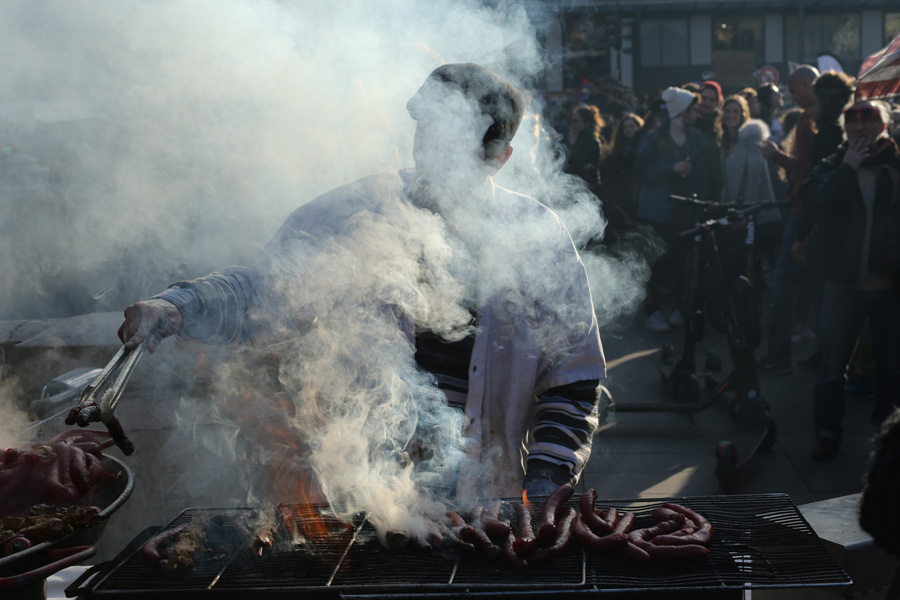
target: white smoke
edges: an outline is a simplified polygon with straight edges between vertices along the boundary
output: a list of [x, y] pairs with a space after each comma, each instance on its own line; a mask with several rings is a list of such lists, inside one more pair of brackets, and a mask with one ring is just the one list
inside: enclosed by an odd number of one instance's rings
[[[370, 174], [412, 166], [415, 125], [405, 105], [433, 69], [446, 61], [486, 64], [525, 91], [541, 80], [544, 61], [530, 15], [521, 4], [504, 2], [494, 6], [472, 0], [293, 2], [254, 0], [47, 0], [10, 0], [0, 4], [0, 51], [11, 59], [0, 72], [0, 147], [11, 148], [6, 171], [27, 177], [26, 183], [8, 181], [0, 213], [7, 252], [0, 253], [0, 299], [9, 319], [121, 309], [179, 279], [197, 277], [230, 264], [251, 264], [261, 253], [260, 246], [294, 208], [339, 185]], [[296, 332], [278, 347], [280, 384], [291, 394], [292, 412], [284, 421], [303, 443], [287, 452], [313, 467], [328, 498], [350, 510], [369, 509], [384, 527], [398, 523], [418, 538], [424, 535], [421, 515], [440, 512], [438, 489], [466, 458], [460, 418], [413, 362], [413, 343], [396, 325], [398, 314], [452, 341], [470, 331], [468, 304], [473, 298], [472, 262], [481, 260], [496, 289], [511, 290], [507, 310], [518, 318], [529, 318], [525, 298], [543, 286], [554, 287], [555, 264], [503, 261], [500, 256], [527, 256], [523, 249], [548, 242], [547, 232], [524, 223], [516, 231], [492, 231], [473, 196], [444, 197], [447, 221], [421, 211], [394, 211], [387, 219], [355, 224], [360, 237], [319, 237], [271, 264], [275, 271], [291, 275], [276, 286], [285, 302], [276, 333]], [[562, 173], [559, 150], [546, 142], [539, 123], [540, 101], [535, 96], [514, 143], [513, 157], [496, 178], [504, 187], [532, 195], [558, 211], [579, 245], [602, 238], [604, 222], [596, 201], [578, 180]], [[638, 260], [594, 254], [586, 260], [601, 324], [635, 308], [647, 268]], [[545, 326], [547, 348], [566, 341], [568, 306], [554, 306], [554, 327]], [[246, 461], [270, 462], [285, 454], [281, 440], [246, 452]], [[413, 469], [406, 457], [414, 438], [436, 450]], [[234, 450], [235, 433], [204, 441]], [[447, 176], [460, 172], [460, 164], [446, 164]], [[241, 387], [224, 378], [223, 389]]]

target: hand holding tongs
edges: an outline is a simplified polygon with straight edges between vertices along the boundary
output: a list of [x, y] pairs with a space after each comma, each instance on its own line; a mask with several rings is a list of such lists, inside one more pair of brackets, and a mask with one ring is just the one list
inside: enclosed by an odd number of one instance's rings
[[[134, 450], [133, 443], [127, 438], [121, 425], [114, 412], [126, 384], [133, 373], [136, 364], [144, 352], [145, 345], [141, 344], [130, 350], [122, 347], [98, 375], [81, 393], [78, 405], [72, 408], [64, 421], [69, 425], [76, 424], [84, 428], [94, 422], [101, 421], [105, 424], [112, 438], [125, 455], [131, 455]], [[107, 383], [112, 377], [116, 378], [111, 384]], [[101, 392], [99, 404], [96, 399]]]

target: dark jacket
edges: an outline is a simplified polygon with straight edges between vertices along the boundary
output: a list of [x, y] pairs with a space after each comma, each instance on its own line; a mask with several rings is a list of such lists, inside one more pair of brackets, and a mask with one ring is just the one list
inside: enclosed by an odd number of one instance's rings
[[596, 193], [599, 181], [598, 172], [600, 166], [601, 148], [601, 142], [594, 134], [593, 130], [588, 127], [579, 131], [575, 142], [569, 149], [569, 153], [565, 171], [582, 178], [587, 182], [593, 192]]
[[[658, 223], [673, 223], [686, 217], [685, 211], [680, 207], [675, 207], [669, 197], [671, 194], [686, 196], [696, 193], [701, 199], [707, 199], [708, 181], [704, 157], [705, 141], [702, 135], [693, 128], [686, 127], [687, 139], [683, 146], [679, 147], [674, 144], [669, 133], [669, 121], [668, 119], [643, 136], [638, 148], [634, 165], [634, 175], [640, 185], [639, 189], [637, 214], [640, 219]], [[673, 171], [674, 163], [690, 158], [692, 169], [689, 177], [683, 178]]]
[[868, 254], [870, 271], [890, 280], [895, 288], [900, 286], [900, 151], [889, 139], [876, 154], [869, 159], [878, 170], [874, 203], [874, 211], [870, 247], [863, 250], [867, 214], [860, 189], [856, 170], [842, 163], [847, 144], [841, 145], [834, 154], [819, 163], [798, 192], [804, 200], [804, 208], [823, 230], [825, 275], [828, 279], [844, 287], [854, 287], [859, 275], [860, 253], [865, 250]]

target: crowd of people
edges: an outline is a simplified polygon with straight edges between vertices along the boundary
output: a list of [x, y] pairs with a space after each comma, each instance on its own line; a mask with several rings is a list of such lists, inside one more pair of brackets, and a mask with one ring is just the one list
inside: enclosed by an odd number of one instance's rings
[[[643, 232], [664, 244], [665, 254], [654, 263], [644, 306], [644, 327], [659, 334], [685, 325], [685, 318], [703, 302], [702, 293], [695, 293], [697, 257], [690, 240], [678, 235], [696, 224], [702, 205], [673, 201], [673, 195], [734, 207], [759, 203], [764, 207], [751, 218], [733, 224], [722, 244], [727, 274], [746, 277], [755, 287], [766, 334], [756, 366], [760, 375], [791, 375], [795, 367], [818, 372], [813, 395], [815, 435], [812, 457], [826, 462], [839, 454], [845, 394], [874, 394], [873, 424], [881, 423], [900, 402], [900, 205], [900, 111], [886, 101], [857, 98], [854, 78], [836, 71], [821, 73], [811, 65], [800, 65], [789, 75], [785, 89], [774, 83], [726, 91], [717, 81], [690, 82], [664, 89], [660, 95], [622, 106], [623, 94], [617, 92], [613, 103], [601, 92], [574, 107], [557, 127], [567, 132], [568, 172], [583, 178], [596, 193], [609, 220], [608, 241], [627, 230]], [[795, 361], [792, 350], [798, 343], [815, 341], [816, 352]]]

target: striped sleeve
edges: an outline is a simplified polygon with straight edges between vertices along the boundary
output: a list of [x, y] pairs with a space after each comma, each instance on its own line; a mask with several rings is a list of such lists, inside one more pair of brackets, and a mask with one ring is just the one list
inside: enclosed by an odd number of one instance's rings
[[599, 424], [599, 380], [589, 380], [553, 388], [540, 395], [535, 413], [535, 422], [531, 432], [525, 483], [542, 478], [550, 479], [558, 485], [576, 482], [590, 456], [592, 437]]

